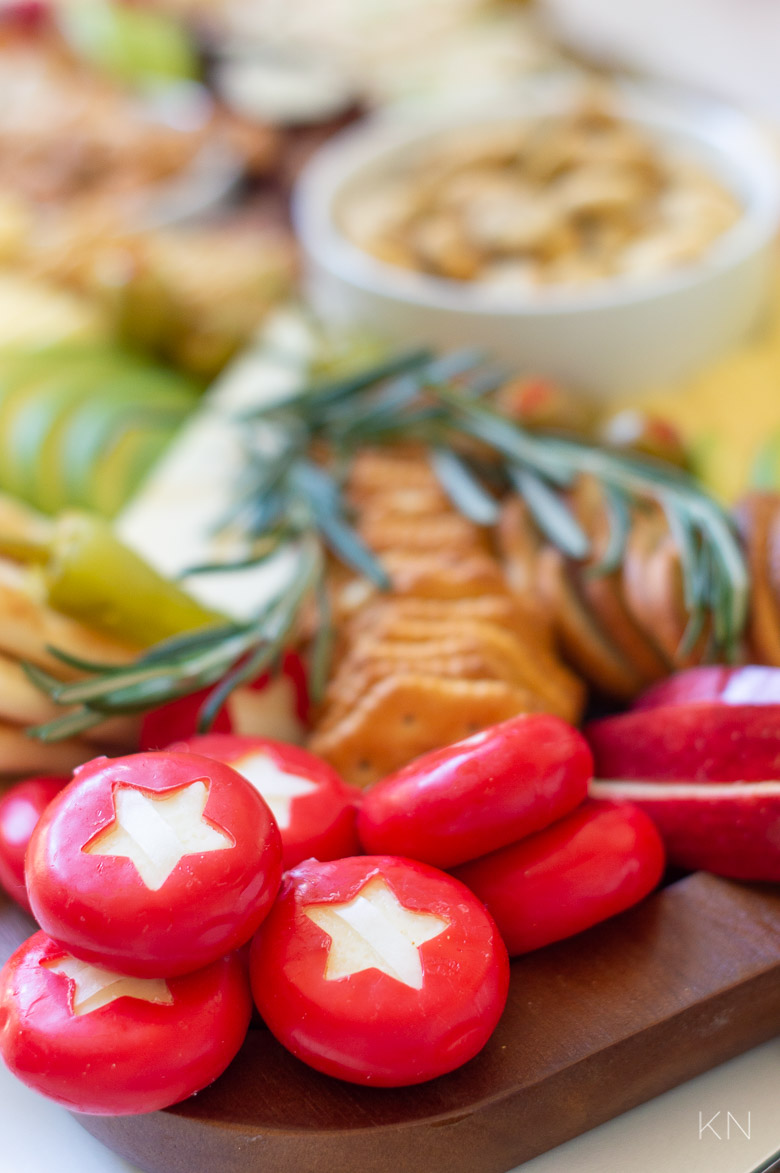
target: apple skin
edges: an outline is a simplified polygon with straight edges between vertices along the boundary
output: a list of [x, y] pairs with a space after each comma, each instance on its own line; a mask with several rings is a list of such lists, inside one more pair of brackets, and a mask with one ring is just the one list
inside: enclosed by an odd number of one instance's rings
[[654, 685], [638, 697], [631, 706], [633, 711], [669, 706], [707, 702], [718, 702], [724, 705], [780, 705], [780, 669], [761, 665], [749, 665], [729, 668], [715, 665], [693, 668], [673, 675]]
[[780, 705], [732, 705], [716, 701], [642, 709], [592, 722], [584, 731], [594, 756], [595, 776], [603, 779], [700, 782], [711, 781], [732, 782], [780, 779]]
[[668, 783], [609, 781], [594, 781], [589, 788], [593, 798], [630, 803], [641, 808], [654, 821], [663, 839], [670, 862], [687, 870], [704, 870], [723, 876], [742, 880], [780, 882], [780, 781], [746, 783]]

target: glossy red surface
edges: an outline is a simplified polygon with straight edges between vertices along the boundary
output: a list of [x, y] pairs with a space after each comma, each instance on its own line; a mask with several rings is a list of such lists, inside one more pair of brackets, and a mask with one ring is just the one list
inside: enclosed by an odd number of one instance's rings
[[666, 704], [649, 707], [593, 722], [583, 730], [593, 752], [596, 776], [605, 779], [633, 779], [653, 781], [755, 781], [780, 778], [780, 704], [727, 703], [713, 699], [691, 703]]
[[404, 855], [446, 868], [485, 854], [543, 828], [575, 808], [585, 798], [592, 771], [592, 756], [581, 734], [558, 718], [547, 714], [521, 715], [452, 745], [422, 756], [400, 771], [370, 788], [365, 794], [357, 826], [366, 852]]
[[192, 974], [167, 980], [170, 1002], [155, 1002], [125, 995], [79, 1016], [73, 1013], [74, 982], [64, 974], [48, 967], [66, 956], [64, 949], [39, 931], [17, 950], [0, 973], [0, 1054], [13, 1073], [30, 1087], [74, 1111], [102, 1115], [146, 1113], [174, 1104], [213, 1082], [229, 1064], [243, 1043], [249, 1021], [251, 1001], [245, 968], [234, 953]]
[[37, 776], [17, 782], [0, 797], [0, 885], [26, 911], [31, 911], [25, 883], [24, 870], [25, 853], [32, 834], [44, 810], [70, 780], [64, 776]]
[[289, 802], [288, 819], [279, 822], [283, 851], [283, 868], [288, 869], [306, 859], [330, 860], [357, 854], [360, 849], [356, 827], [357, 805], [361, 799], [361, 792], [356, 788], [348, 786], [328, 763], [303, 749], [287, 743], [264, 739], [217, 733], [192, 738], [169, 747], [201, 754], [222, 761], [242, 773], [242, 761], [250, 756], [265, 755], [281, 772], [315, 784], [316, 789], [293, 798]]
[[[200, 710], [213, 689], [206, 688], [145, 713], [141, 721], [140, 746], [141, 750], [162, 750], [173, 742], [196, 737]], [[306, 670], [300, 656], [295, 652], [286, 652], [282, 660], [281, 673], [292, 683], [295, 699], [295, 710], [298, 718], [303, 724], [308, 720], [309, 700]], [[233, 730], [227, 702], [217, 713], [211, 727], [214, 733], [229, 733]], [[265, 673], [247, 685], [250, 689], [262, 692], [271, 681], [270, 673]]]
[[[77, 769], [73, 780], [48, 808], [32, 836], [27, 857], [27, 883], [32, 909], [41, 927], [76, 956], [130, 974], [166, 977], [200, 968], [249, 939], [265, 916], [277, 891], [281, 874], [281, 843], [274, 819], [258, 793], [238, 773], [221, 763], [192, 754], [160, 752], [133, 755], [116, 759], [100, 758]], [[133, 860], [122, 854], [93, 854], [84, 850], [116, 824], [115, 799], [120, 788], [131, 788], [146, 796], [172, 795], [201, 780], [209, 791], [201, 819], [206, 828], [216, 829], [226, 842], [225, 848], [183, 854], [157, 891], [145, 884]]]
[[780, 705], [780, 668], [760, 665], [743, 665], [735, 667], [709, 665], [691, 669], [673, 674], [642, 693], [632, 704], [633, 710], [643, 710], [664, 706], [716, 701], [725, 705]]
[[485, 904], [494, 917], [511, 956], [520, 954], [573, 935], [620, 912], [642, 899], [658, 884], [664, 869], [664, 848], [652, 820], [635, 806], [590, 800], [573, 813], [543, 831], [456, 869], [455, 873]]
[[634, 803], [650, 816], [661, 834], [670, 861], [685, 870], [706, 870], [718, 875], [751, 881], [780, 882], [780, 781], [747, 783], [662, 783], [600, 782], [594, 785], [594, 792], [598, 797]]
[[[275, 907], [253, 942], [250, 960], [253, 994], [261, 1014], [275, 1036], [297, 1056], [320, 1071], [352, 1082], [385, 1087], [424, 1082], [462, 1065], [482, 1048], [499, 1020], [507, 997], [509, 973], [507, 954], [494, 923], [478, 900], [454, 879], [426, 865], [389, 857], [357, 857], [329, 863], [306, 862], [286, 875]], [[432, 914], [447, 925], [418, 947], [422, 985], [417, 989], [377, 967], [368, 967], [338, 978], [325, 977], [333, 940], [305, 911], [354, 901], [372, 880], [382, 880], [405, 912]]]

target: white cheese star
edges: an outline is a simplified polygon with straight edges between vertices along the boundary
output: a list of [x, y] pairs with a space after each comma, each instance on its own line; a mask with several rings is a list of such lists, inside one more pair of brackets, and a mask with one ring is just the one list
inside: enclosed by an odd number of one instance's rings
[[317, 790], [317, 784], [308, 779], [283, 771], [268, 754], [254, 753], [231, 762], [232, 767], [242, 774], [260, 794], [271, 810], [280, 829], [284, 830], [289, 828], [291, 820], [291, 806], [293, 801]]
[[371, 878], [354, 899], [347, 903], [315, 905], [305, 908], [305, 914], [331, 938], [325, 974], [326, 981], [351, 976], [366, 969], [375, 968], [413, 989], [421, 989], [423, 984], [423, 970], [419, 947], [438, 936], [449, 926], [449, 922], [433, 914], [410, 910], [403, 906], [381, 876]]
[[54, 972], [63, 975], [72, 981], [73, 986], [71, 1006], [74, 1016], [87, 1014], [125, 996], [145, 1001], [171, 1005], [173, 1001], [173, 996], [165, 980], [161, 978], [146, 979], [119, 974], [69, 956], [52, 962], [44, 962], [45, 966]]
[[168, 793], [157, 794], [125, 785], [116, 786], [113, 792], [116, 820], [82, 849], [86, 854], [126, 857], [131, 860], [145, 885], [151, 890], [159, 890], [184, 856], [227, 849], [235, 845], [231, 837], [204, 820], [203, 813], [208, 797], [207, 780], [201, 779]]

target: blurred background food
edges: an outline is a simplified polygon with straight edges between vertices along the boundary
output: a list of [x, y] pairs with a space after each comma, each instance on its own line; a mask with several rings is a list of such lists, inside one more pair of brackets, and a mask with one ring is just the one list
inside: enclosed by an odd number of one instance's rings
[[687, 448], [691, 466], [713, 494], [731, 504], [748, 488], [780, 489], [780, 301], [776, 279], [773, 297], [754, 336], [716, 363], [708, 366], [680, 384], [653, 388], [645, 394], [630, 401], [631, 407], [651, 412], [674, 427]]
[[335, 210], [342, 229], [351, 240], [380, 261], [454, 280], [475, 281], [522, 293], [540, 286], [579, 286], [618, 277], [633, 281], [695, 261], [739, 219], [738, 199], [704, 167], [660, 145], [610, 108], [609, 92], [592, 91], [572, 110], [532, 120], [450, 130], [378, 174], [356, 179]]
[[[48, 746], [24, 737], [25, 726], [49, 722], [59, 711], [22, 672], [27, 661], [57, 681], [80, 677], [77, 660], [126, 663], [157, 637], [184, 633], [221, 615], [216, 579], [193, 600], [167, 577], [186, 568], [189, 531], [181, 518], [198, 495], [217, 498], [206, 464], [237, 459], [230, 445], [199, 448], [183, 478], [181, 453], [197, 432], [214, 431], [214, 405], [231, 417], [302, 378], [334, 378], [387, 352], [381, 337], [322, 329], [303, 312], [299, 328], [287, 308], [302, 299], [298, 246], [289, 224], [290, 190], [318, 145], [367, 113], [457, 111], [514, 92], [525, 78], [572, 76], [609, 95], [609, 57], [680, 79], [684, 54], [639, 49], [627, 34], [627, 20], [588, 0], [588, 36], [568, 0], [380, 0], [256, 0], [6, 0], [0, 6], [0, 717], [0, 772], [66, 768], [102, 747], [133, 745], [138, 720], [122, 718]], [[335, 671], [315, 717], [317, 746], [359, 781], [397, 763], [392, 754], [428, 748], [425, 713], [466, 734], [475, 683], [486, 715], [542, 706], [574, 719], [582, 709], [584, 683], [615, 704], [674, 669], [708, 656], [706, 627], [682, 649], [689, 622], [680, 539], [661, 508], [640, 508], [627, 517], [626, 559], [605, 576], [591, 573], [604, 549], [609, 500], [587, 477], [564, 487], [564, 498], [593, 545], [588, 558], [568, 556], [543, 534], [518, 496], [504, 502], [499, 524], [488, 533], [460, 517], [412, 448], [377, 491], [360, 486], [380, 456], [368, 454], [348, 485], [359, 533], [394, 569], [392, 597], [382, 601], [333, 568], [333, 596], [342, 629]], [[648, 274], [702, 255], [739, 213], [739, 200], [706, 171], [669, 157], [613, 116], [604, 96], [570, 114], [499, 137], [460, 135], [394, 189], [394, 202], [365, 190], [363, 207], [343, 208], [348, 232], [385, 261], [464, 281], [487, 279], [517, 290], [541, 283], [584, 284], [621, 273]], [[623, 396], [609, 410], [523, 363], [507, 373], [494, 399], [499, 411], [529, 427], [571, 435], [689, 469], [735, 513], [752, 576], [752, 611], [742, 655], [780, 665], [780, 580], [776, 574], [780, 479], [780, 306], [774, 298], [757, 330], [737, 350], [681, 383]], [[688, 77], [773, 114], [751, 87], [689, 67]], [[379, 712], [389, 731], [367, 765], [365, 732]], [[411, 696], [422, 715], [410, 730], [398, 698]], [[132, 584], [141, 612], [122, 606], [118, 580]], [[438, 538], [446, 532], [457, 557], [458, 578]], [[412, 503], [395, 482], [407, 478], [420, 490]], [[363, 726], [344, 718], [359, 694]], [[75, 548], [79, 554], [65, 576], [60, 551]], [[112, 519], [133, 550], [113, 546]], [[49, 653], [52, 643], [72, 656], [71, 665]], [[272, 376], [256, 357], [276, 355]]]

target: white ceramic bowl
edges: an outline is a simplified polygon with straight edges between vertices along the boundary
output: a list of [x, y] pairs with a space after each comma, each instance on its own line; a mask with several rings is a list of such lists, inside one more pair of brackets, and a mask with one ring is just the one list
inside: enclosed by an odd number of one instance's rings
[[518, 369], [547, 374], [603, 398], [682, 378], [741, 341], [757, 323], [765, 304], [773, 266], [773, 245], [780, 210], [780, 170], [774, 146], [754, 122], [736, 109], [660, 86], [622, 84], [616, 88], [616, 110], [666, 146], [703, 164], [735, 194], [743, 209], [742, 217], [695, 262], [646, 279], [610, 278], [581, 290], [550, 287], [530, 295], [412, 273], [379, 261], [344, 236], [335, 217], [340, 200], [358, 184], [382, 173], [443, 131], [458, 125], [480, 125], [561, 111], [576, 101], [582, 83], [568, 78], [527, 87], [501, 105], [435, 115], [378, 117], [349, 129], [328, 142], [309, 162], [294, 192], [293, 217], [305, 257], [308, 291], [316, 310], [330, 321], [367, 324], [400, 344], [428, 343], [442, 349], [473, 344]]

